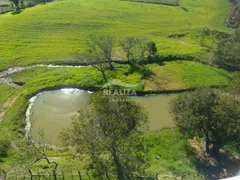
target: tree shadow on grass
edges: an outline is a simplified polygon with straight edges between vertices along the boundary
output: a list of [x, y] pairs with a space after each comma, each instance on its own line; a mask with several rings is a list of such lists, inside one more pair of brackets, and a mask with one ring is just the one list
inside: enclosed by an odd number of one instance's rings
[[11, 14], [13, 15], [17, 15], [21, 13], [23, 10], [19, 9], [18, 10], [14, 10]]
[[165, 65], [164, 61], [165, 63], [164, 59], [160, 58], [162, 57], [157, 56], [157, 57], [151, 59], [147, 59], [149, 60], [144, 63], [145, 64], [154, 64], [154, 63], [159, 65], [160, 66], [161, 66]]
[[187, 8], [183, 7], [180, 8], [186, 12], [190, 12], [189, 11]]
[[141, 65], [137, 65], [133, 64], [135, 65], [131, 65], [130, 73], [139, 72], [137, 73], [141, 74], [143, 79], [145, 79], [149, 78], [153, 76], [155, 76], [154, 72], [151, 71], [147, 66]]
[[198, 145], [191, 143], [192, 148], [192, 153], [194, 154], [194, 158], [192, 159], [192, 163], [194, 164], [198, 171], [204, 174], [205, 175], [205, 179], [210, 180], [216, 180], [235, 176], [239, 173], [240, 167], [240, 158], [237, 157], [231, 154], [227, 153], [222, 150], [220, 152], [220, 156], [218, 157], [214, 157], [207, 155], [203, 148]]

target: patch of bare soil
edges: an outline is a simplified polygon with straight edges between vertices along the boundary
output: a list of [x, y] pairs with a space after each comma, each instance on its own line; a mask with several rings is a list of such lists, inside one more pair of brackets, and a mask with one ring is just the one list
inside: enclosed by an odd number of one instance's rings
[[235, 156], [231, 154], [225, 152], [221, 148], [220, 152], [220, 156], [218, 157], [213, 157], [206, 153], [205, 148], [205, 146], [204, 142], [200, 143], [195, 140], [190, 140], [190, 144], [193, 149], [194, 149], [194, 153], [199, 162], [196, 162], [196, 164], [197, 168], [205, 171], [206, 173], [206, 179], [216, 180], [236, 176], [240, 169], [240, 158], [239, 156]]
[[0, 106], [0, 121], [1, 121], [7, 109], [12, 106], [12, 104], [16, 101], [20, 94], [17, 94], [17, 95], [13, 97], [8, 99], [4, 104], [1, 108]]

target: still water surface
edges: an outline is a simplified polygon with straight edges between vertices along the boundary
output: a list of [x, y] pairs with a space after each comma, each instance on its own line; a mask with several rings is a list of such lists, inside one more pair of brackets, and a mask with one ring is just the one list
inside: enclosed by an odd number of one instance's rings
[[[39, 141], [38, 140], [39, 131], [43, 131], [48, 140], [48, 142], [52, 144], [59, 145], [58, 136], [62, 128], [71, 127], [71, 118], [80, 108], [84, 107], [85, 104], [90, 95], [90, 92], [73, 89], [61, 89], [63, 90], [49, 91], [45, 92], [37, 96], [37, 98], [34, 103], [30, 111], [30, 118], [32, 125], [31, 133], [35, 141]], [[149, 121], [150, 119], [149, 127], [149, 131], [156, 132], [166, 127], [173, 127], [174, 125], [171, 114], [169, 112], [169, 104], [170, 100], [176, 96], [176, 94], [168, 94], [163, 95], [157, 95], [142, 97], [130, 97], [144, 107], [149, 114]]]

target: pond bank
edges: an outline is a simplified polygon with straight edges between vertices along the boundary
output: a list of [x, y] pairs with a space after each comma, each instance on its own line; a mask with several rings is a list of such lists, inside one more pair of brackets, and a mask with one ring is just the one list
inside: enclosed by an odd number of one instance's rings
[[[71, 127], [71, 118], [77, 111], [85, 106], [87, 101], [90, 96], [91, 92], [78, 89], [67, 89], [60, 89], [52, 91], [45, 91], [38, 94], [30, 99], [28, 108], [26, 112], [26, 135], [32, 134], [34, 142], [38, 140], [39, 129], [42, 129], [45, 135], [50, 142], [55, 145], [59, 145], [58, 135], [61, 131], [62, 128]], [[169, 112], [170, 111], [169, 102], [178, 94], [165, 94], [163, 95], [149, 96], [143, 97], [135, 96], [129, 98], [141, 105], [149, 114], [149, 132], [158, 132], [165, 128], [169, 128], [174, 127], [172, 116]]]
[[[41, 67], [30, 67], [23, 70], [18, 68], [15, 69], [11, 69], [7, 72], [12, 79], [14, 83], [22, 83], [23, 86], [19, 88], [19, 96], [16, 100], [6, 111], [3, 118], [2, 125], [8, 127], [13, 135], [25, 135], [24, 128], [26, 124], [25, 119], [25, 114], [29, 104], [29, 99], [43, 91], [56, 90], [64, 88], [76, 88], [88, 91], [100, 91], [104, 85], [101, 75], [97, 70], [91, 67], [87, 67], [79, 66], [75, 68], [72, 66], [67, 66], [67, 68], [60, 66], [55, 67], [53, 66], [37, 65]], [[148, 96], [154, 94], [173, 94], [191, 91], [202, 86], [207, 86], [220, 88], [225, 86], [229, 80], [227, 77], [232, 75], [224, 70], [209, 67], [196, 62], [184, 61], [176, 61], [172, 62], [167, 62], [163, 65], [154, 64], [147, 67], [155, 72], [160, 74], [153, 75], [153, 78], [160, 81], [164, 86], [159, 87], [163, 90], [154, 90], [144, 91], [144, 88], [135, 89], [138, 96]], [[109, 80], [118, 79], [124, 83], [133, 84], [141, 83], [143, 77], [141, 73], [137, 72], [131, 72], [131, 69], [129, 65], [118, 65], [113, 75], [109, 70]], [[172, 86], [165, 85], [165, 82], [176, 83], [183, 80], [183, 86], [171, 90]], [[161, 79], [162, 77], [166, 77], [167, 81]], [[173, 76], [169, 75], [171, 72]], [[206, 77], [210, 77], [207, 80]], [[3, 90], [1, 93], [5, 93]], [[172, 78], [167, 79], [168, 77]], [[216, 84], [218, 85], [211, 85]]]

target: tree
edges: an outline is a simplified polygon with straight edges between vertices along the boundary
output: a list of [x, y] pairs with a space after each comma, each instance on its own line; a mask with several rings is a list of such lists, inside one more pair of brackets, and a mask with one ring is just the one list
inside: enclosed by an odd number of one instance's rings
[[24, 9], [24, 0], [19, 0], [20, 5], [21, 3], [21, 8]]
[[107, 64], [103, 62], [104, 63], [92, 64], [92, 68], [93, 67], [99, 71], [100, 72], [101, 72], [103, 78], [105, 83], [107, 83], [108, 82], [106, 74]]
[[114, 68], [112, 64], [112, 57], [114, 44], [114, 40], [112, 36], [107, 35], [97, 36], [90, 35], [89, 40], [87, 43], [88, 51], [93, 56], [98, 57], [101, 59], [107, 61], [109, 65], [111, 70], [115, 69]]
[[219, 149], [229, 141], [235, 138], [240, 135], [240, 101], [233, 96], [218, 92], [209, 88], [203, 88], [190, 93], [186, 93], [179, 96], [171, 103], [171, 109], [174, 115], [174, 119], [179, 130], [184, 134], [192, 138], [193, 137], [205, 138], [206, 152], [209, 153], [211, 143], [213, 146], [212, 151], [213, 155], [219, 156]]
[[203, 57], [199, 57], [205, 60], [207, 60], [207, 64], [208, 63], [212, 66], [215, 62], [216, 58], [214, 54], [215, 54], [216, 51], [218, 46], [219, 36], [220, 36], [218, 31], [212, 30], [208, 28], [204, 28], [201, 30], [200, 39], [200, 43], [205, 49], [206, 47], [206, 51], [203, 55]]
[[240, 140], [240, 100], [239, 96], [234, 95], [226, 93], [227, 94], [222, 94], [220, 100], [219, 104], [215, 109], [215, 121], [214, 126], [211, 133], [212, 135], [212, 139], [211, 139], [213, 146], [213, 153], [218, 155], [219, 153], [219, 149], [229, 142], [234, 141], [239, 144]]
[[107, 78], [106, 71], [108, 66], [106, 65], [109, 65], [111, 70], [114, 68], [112, 64], [112, 53], [113, 43], [113, 39], [112, 37], [107, 35], [104, 35], [99, 37], [95, 36], [91, 36], [90, 35], [89, 40], [86, 45], [87, 45], [87, 49], [84, 53], [80, 54], [76, 53], [75, 55], [77, 58], [78, 59], [82, 59], [87, 60], [87, 62], [101, 73], [105, 83], [107, 82]]
[[96, 178], [106, 175], [108, 178], [114, 174], [116, 174], [118, 180], [130, 179], [130, 175], [144, 171], [144, 166], [146, 159], [144, 155], [145, 149], [143, 142], [143, 138], [141, 135], [141, 131], [147, 124], [147, 116], [139, 105], [123, 96], [118, 96], [104, 95], [101, 93], [94, 93], [91, 97], [85, 109], [79, 111], [78, 115], [73, 120], [73, 129], [67, 129], [61, 133], [60, 137], [65, 146], [71, 146], [75, 148], [79, 154], [87, 154], [91, 160], [89, 167], [94, 170]]
[[93, 67], [100, 72], [103, 78], [105, 83], [107, 83], [108, 82], [106, 73], [108, 65], [104, 59], [100, 54], [98, 56], [97, 54], [99, 53], [92, 53], [92, 52], [88, 50], [84, 53], [80, 54], [76, 54], [77, 58], [79, 59], [83, 59], [87, 60], [87, 62], [91, 64], [92, 68]]
[[238, 42], [234, 42], [232, 43], [227, 43], [221, 46], [215, 54], [217, 61], [216, 59], [216, 64], [222, 67], [229, 68], [240, 69], [240, 50], [239, 52], [240, 47], [240, 43]]
[[[47, 163], [49, 170], [51, 170], [53, 177], [54, 180], [57, 180], [57, 175], [58, 163], [50, 158], [47, 153], [48, 150], [51, 149], [51, 145], [49, 145], [45, 139], [44, 134], [41, 130], [39, 133], [39, 139], [37, 143], [33, 141], [31, 136], [28, 136], [28, 144], [31, 146], [27, 146], [27, 150], [24, 150], [27, 152], [24, 152], [25, 156], [24, 155], [22, 156], [26, 159], [25, 155], [29, 156], [26, 158], [32, 157], [30, 158], [34, 158], [34, 161], [27, 167], [29, 168], [33, 166], [35, 164], [43, 160], [44, 161]], [[28, 169], [30, 173], [31, 175], [31, 170], [29, 169]]]
[[230, 83], [227, 89], [232, 93], [236, 94], [240, 94], [240, 72], [235, 72], [233, 75], [232, 81]]
[[148, 54], [148, 58], [149, 60], [154, 59], [155, 59], [157, 51], [156, 43], [152, 41], [151, 41], [147, 43]]
[[148, 43], [147, 39], [143, 38], [136, 38], [136, 52], [138, 57], [137, 58], [139, 63], [143, 63], [145, 59], [145, 56], [148, 51]]
[[17, 10], [21, 9], [19, 7], [19, 0], [8, 0], [14, 4], [16, 10]]
[[157, 49], [154, 42], [149, 42], [146, 38], [134, 37], [126, 37], [119, 43], [125, 52], [126, 54], [127, 59], [129, 62], [129, 63], [133, 64], [137, 62], [140, 64], [144, 64], [143, 63], [146, 59], [146, 55], [148, 52], [148, 59], [150, 56], [152, 57], [156, 55]]
[[222, 67], [239, 70], [240, 68], [240, 50], [239, 52], [240, 46], [240, 29], [236, 29], [234, 33], [229, 37], [222, 40], [218, 43], [218, 47], [214, 54], [215, 59], [215, 64], [216, 64]]
[[136, 39], [133, 37], [128, 37], [124, 38], [124, 39], [119, 42], [121, 43], [119, 43], [124, 51], [125, 51], [127, 59], [128, 62], [132, 62], [134, 58], [133, 59], [135, 45], [136, 43]]

